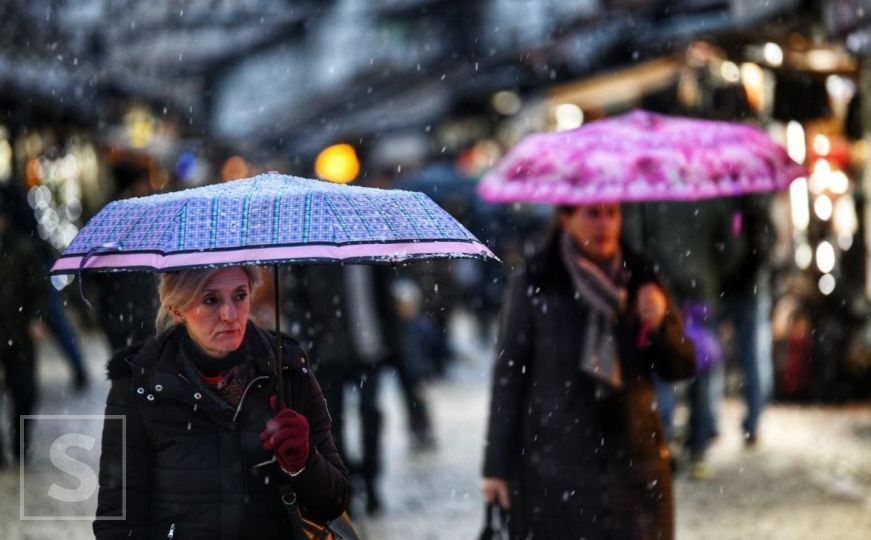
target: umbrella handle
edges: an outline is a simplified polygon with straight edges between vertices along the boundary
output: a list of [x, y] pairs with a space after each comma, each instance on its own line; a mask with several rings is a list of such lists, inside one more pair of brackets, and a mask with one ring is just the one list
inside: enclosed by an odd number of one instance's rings
[[114, 251], [118, 249], [115, 243], [107, 243], [91, 248], [81, 259], [79, 264], [78, 273], [79, 281], [78, 285], [79, 293], [81, 298], [88, 308], [95, 312], [95, 308], [86, 297], [84, 293], [83, 283], [84, 271], [87, 262], [94, 256], [103, 252]]
[[275, 348], [274, 369], [274, 375], [277, 391], [279, 410], [286, 407], [285, 387], [283, 377], [283, 341], [281, 337], [280, 317], [281, 313], [280, 282], [280, 275], [278, 263], [273, 265], [274, 290], [275, 312], [275, 329], [277, 344]]

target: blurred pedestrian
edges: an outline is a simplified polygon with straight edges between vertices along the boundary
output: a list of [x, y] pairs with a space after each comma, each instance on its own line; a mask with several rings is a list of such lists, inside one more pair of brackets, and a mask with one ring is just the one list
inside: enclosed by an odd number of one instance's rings
[[668, 299], [650, 263], [619, 243], [622, 211], [617, 203], [558, 208], [558, 224], [546, 245], [512, 278], [503, 312], [492, 382], [492, 396], [483, 470], [483, 493], [487, 500], [511, 509], [512, 538], [670, 538], [674, 535], [671, 473], [666, 437], [654, 403], [653, 372], [667, 381], [690, 377], [694, 370], [693, 348], [684, 335], [681, 319]]
[[[60, 292], [52, 286], [46, 286], [46, 305], [41, 309], [42, 315], [41, 321], [44, 326], [55, 339], [60, 350], [62, 358], [66, 360], [72, 372], [72, 388], [77, 391], [83, 390], [88, 386], [90, 378], [81, 350], [78, 337], [64, 307]], [[24, 236], [41, 262], [41, 273], [47, 280], [48, 272], [57, 255], [51, 245], [39, 235], [37, 222], [24, 196], [12, 181], [2, 189], [13, 203], [9, 205], [10, 219], [10, 226]]]
[[[17, 459], [26, 460], [30, 443], [30, 422], [24, 422], [25, 431], [20, 433], [20, 416], [34, 414], [38, 391], [35, 347], [30, 331], [31, 324], [42, 316], [47, 300], [47, 281], [42, 270], [42, 263], [28, 238], [11, 225], [15, 202], [9, 191], [3, 187], [0, 191], [0, 266], [0, 308], [3, 312], [0, 322], [0, 358], [2, 363], [5, 388], [11, 398], [10, 417], [11, 434], [10, 439], [11, 450]], [[0, 466], [5, 465], [6, 457], [2, 437], [0, 432]]]
[[643, 232], [633, 235], [635, 239], [643, 239], [650, 257], [661, 269], [666, 286], [684, 312], [693, 315], [689, 319], [689, 337], [698, 341], [696, 348], [697, 373], [686, 390], [690, 416], [684, 441], [674, 425], [673, 412], [679, 390], [666, 381], [656, 381], [658, 402], [668, 432], [674, 438], [675, 448], [682, 446], [690, 459], [690, 476], [700, 480], [708, 479], [713, 475], [706, 458], [708, 449], [719, 433], [718, 419], [725, 390], [725, 368], [717, 334], [722, 309], [721, 298], [724, 277], [735, 270], [745, 248], [744, 243], [732, 233], [732, 200], [718, 199], [693, 203], [677, 202], [653, 202], [634, 207], [632, 218], [644, 221], [633, 225], [641, 225]]
[[[250, 266], [186, 271], [163, 274], [160, 280], [160, 309], [156, 325], [158, 334], [145, 343], [126, 348], [111, 359], [107, 368], [112, 383], [107, 399], [106, 414], [125, 417], [123, 427], [108, 420], [104, 427], [100, 467], [98, 505], [93, 528], [96, 538], [177, 538], [304, 539], [301, 522], [293, 512], [302, 507], [307, 518], [318, 521], [332, 520], [345, 512], [349, 493], [347, 473], [332, 438], [330, 417], [318, 383], [299, 344], [282, 336], [286, 407], [278, 405], [270, 362], [274, 358], [276, 336], [249, 321], [250, 302], [258, 277]], [[292, 497], [297, 505], [284, 502]]]
[[452, 271], [453, 261], [437, 261], [423, 261], [408, 268], [407, 272], [418, 285], [422, 292], [422, 311], [435, 325], [438, 330], [435, 343], [434, 362], [434, 374], [438, 377], [444, 376], [456, 358], [456, 354], [449, 339], [449, 329], [451, 316], [456, 308], [460, 305], [461, 297], [455, 286], [454, 276]]
[[746, 248], [734, 271], [726, 275], [723, 285], [723, 315], [734, 327], [735, 355], [743, 377], [742, 393], [745, 401], [746, 410], [741, 427], [745, 443], [749, 448], [757, 444], [760, 417], [772, 391], [774, 375], [771, 324], [772, 299], [771, 286], [771, 256], [776, 240], [774, 227], [767, 212], [767, 198], [749, 196], [738, 200], [732, 220], [732, 233], [746, 242]]
[[408, 420], [408, 426], [412, 442], [412, 448], [416, 450], [427, 450], [435, 448], [436, 443], [430, 410], [424, 391], [425, 380], [433, 374], [435, 356], [439, 347], [439, 331], [434, 322], [421, 310], [422, 294], [416, 283], [408, 279], [403, 279], [396, 282], [393, 289], [400, 321], [400, 334], [402, 338], [402, 351], [395, 359], [395, 367], [399, 380]]
[[[383, 506], [378, 485], [382, 468], [382, 448], [383, 414], [378, 403], [383, 369], [386, 364], [393, 363], [401, 348], [397, 314], [391, 294], [392, 269], [385, 267], [374, 267], [362, 265], [306, 265], [294, 269], [293, 278], [287, 280], [290, 289], [286, 296], [289, 319], [298, 327], [303, 345], [309, 352], [332, 414], [334, 437], [340, 453], [349, 465], [354, 479], [362, 482], [365, 494], [365, 508], [370, 515], [379, 513]], [[359, 415], [361, 423], [361, 457], [358, 463], [350, 462], [346, 435], [346, 389], [356, 389], [359, 393]]]

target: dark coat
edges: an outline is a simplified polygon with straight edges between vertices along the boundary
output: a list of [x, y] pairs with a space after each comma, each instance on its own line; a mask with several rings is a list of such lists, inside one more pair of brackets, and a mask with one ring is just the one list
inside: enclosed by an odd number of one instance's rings
[[43, 272], [41, 262], [33, 246], [33, 240], [13, 230], [9, 229], [0, 233], [0, 279], [3, 283], [0, 287], [0, 304], [6, 311], [0, 318], [0, 358], [9, 357], [16, 357], [18, 361], [34, 362], [34, 345], [29, 333], [29, 327], [32, 321], [38, 318], [48, 301], [48, 281]]
[[[306, 417], [310, 426], [311, 451], [303, 472], [292, 479], [280, 471], [275, 463], [256, 466], [274, 457], [262, 448], [259, 435], [273, 415], [268, 400], [275, 390], [269, 376], [274, 336], [249, 323], [244, 344], [258, 371], [235, 411], [218, 397], [187, 377], [180, 360], [183, 327], [176, 327], [140, 345], [120, 351], [107, 366], [112, 384], [107, 400], [106, 415], [126, 415], [126, 440], [118, 422], [107, 421], [104, 427], [99, 479], [100, 487], [94, 531], [98, 539], [123, 538], [166, 538], [174, 524], [174, 538], [217, 539], [286, 539], [290, 537], [286, 515], [277, 490], [278, 483], [290, 483], [310, 518], [323, 520], [335, 518], [347, 508], [349, 488], [347, 472], [337, 452], [330, 431], [330, 419], [322, 393], [297, 342], [284, 338], [284, 368], [288, 406]], [[122, 491], [126, 487], [126, 519], [107, 521], [99, 518], [122, 515]], [[121, 473], [126, 466], [126, 486]]]
[[651, 376], [654, 371], [666, 381], [690, 377], [694, 369], [692, 344], [684, 338], [682, 324], [676, 312], [671, 309], [658, 334], [650, 335], [650, 346], [640, 351], [637, 341], [640, 324], [635, 314], [635, 295], [642, 284], [656, 280], [650, 265], [624, 248], [625, 263], [628, 271], [629, 309], [617, 322], [616, 333], [625, 388], [602, 400], [595, 399], [595, 381], [578, 370], [587, 313], [583, 304], [576, 300], [572, 281], [560, 258], [556, 240], [512, 279], [503, 313], [493, 377], [492, 400], [483, 472], [484, 476], [510, 479], [512, 488], [512, 537], [527, 539], [671, 538], [673, 529], [673, 510], [669, 456], [661, 419], [655, 408]]

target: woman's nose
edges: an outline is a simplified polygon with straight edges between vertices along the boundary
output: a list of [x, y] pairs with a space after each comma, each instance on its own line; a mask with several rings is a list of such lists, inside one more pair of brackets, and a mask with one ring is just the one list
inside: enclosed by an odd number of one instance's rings
[[224, 303], [221, 308], [220, 313], [223, 320], [230, 321], [234, 320], [236, 317], [236, 310], [232, 303]]

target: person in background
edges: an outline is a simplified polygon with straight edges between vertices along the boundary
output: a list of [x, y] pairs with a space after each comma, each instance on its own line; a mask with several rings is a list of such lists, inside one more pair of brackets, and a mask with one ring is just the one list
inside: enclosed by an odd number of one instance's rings
[[409, 279], [403, 279], [396, 282], [393, 289], [401, 324], [402, 354], [398, 355], [395, 366], [398, 376], [407, 413], [409, 430], [412, 440], [412, 448], [416, 450], [427, 450], [434, 449], [436, 445], [429, 405], [426, 400], [423, 387], [427, 377], [433, 374], [434, 366], [434, 358], [439, 348], [439, 331], [435, 324], [421, 309], [421, 292], [415, 282]]
[[510, 509], [511, 538], [672, 538], [674, 529], [672, 481], [667, 442], [660, 416], [656, 410], [652, 374], [668, 381], [692, 377], [695, 367], [693, 347], [684, 334], [680, 316], [667, 297], [651, 263], [619, 243], [622, 210], [616, 202], [558, 208], [558, 223], [543, 249], [531, 257], [511, 279], [503, 309], [492, 380], [492, 397], [484, 455], [482, 492], [487, 501]]
[[[48, 285], [42, 272], [42, 261], [32, 247], [32, 243], [14, 227], [12, 221], [16, 202], [11, 192], [4, 187], [0, 191], [0, 279], [0, 306], [5, 311], [0, 320], [0, 361], [3, 369], [4, 385], [11, 398], [10, 417], [11, 434], [10, 439], [11, 450], [16, 458], [26, 461], [30, 444], [30, 430], [33, 422], [24, 422], [24, 433], [20, 432], [21, 427], [20, 416], [34, 414], [36, 405], [38, 390], [35, 347], [30, 332], [30, 325], [42, 316], [48, 297]], [[3, 441], [0, 435], [0, 466], [6, 465], [6, 457]]]
[[333, 418], [333, 432], [340, 454], [350, 463], [346, 435], [346, 388], [359, 392], [359, 415], [361, 422], [361, 457], [359, 462], [350, 466], [353, 478], [363, 483], [366, 513], [379, 514], [383, 506], [378, 487], [382, 469], [382, 449], [383, 415], [378, 402], [384, 365], [394, 363], [402, 348], [397, 312], [391, 293], [393, 270], [387, 267], [372, 267], [364, 265], [306, 265], [295, 268], [285, 282], [288, 289], [285, 298], [287, 315], [304, 347], [309, 353], [321, 384]]
[[[725, 369], [721, 347], [716, 337], [722, 311], [721, 298], [724, 277], [734, 272], [747, 246], [732, 233], [732, 200], [718, 199], [693, 203], [681, 202], [645, 203], [632, 209], [632, 219], [639, 220], [632, 225], [642, 225], [643, 234], [629, 235], [637, 239], [643, 238], [646, 245], [638, 248], [647, 250], [651, 259], [662, 269], [664, 283], [684, 312], [689, 314], [689, 337], [696, 341], [696, 375], [685, 390], [690, 414], [683, 447], [689, 459], [691, 477], [700, 480], [710, 479], [713, 473], [707, 460], [708, 449], [719, 433], [718, 421], [725, 388]], [[674, 425], [673, 414], [679, 391], [674, 384], [656, 380], [658, 405], [675, 448], [680, 447], [681, 436]]]
[[746, 411], [741, 427], [746, 447], [754, 447], [757, 443], [760, 417], [773, 389], [773, 364], [770, 314], [772, 301], [770, 280], [771, 268], [770, 259], [776, 239], [773, 223], [767, 213], [767, 198], [759, 196], [747, 196], [737, 202], [732, 221], [732, 235], [743, 239], [747, 245], [744, 255], [735, 271], [725, 277], [723, 285], [723, 316], [734, 326], [735, 352], [743, 378], [742, 393], [745, 401]]
[[[225, 538], [255, 540], [306, 540], [297, 508], [310, 520], [322, 522], [337, 518], [347, 509], [349, 486], [347, 472], [333, 441], [329, 413], [320, 387], [298, 342], [261, 329], [249, 319], [251, 300], [259, 275], [248, 266], [164, 273], [160, 276], [157, 336], [118, 352], [107, 364], [111, 386], [106, 401], [106, 416], [124, 416], [125, 423], [105, 421], [100, 462], [98, 504], [93, 530], [97, 540], [121, 538]], [[277, 400], [276, 382], [272, 377], [278, 339], [282, 339], [285, 405]]]
[[[72, 388], [76, 391], [81, 391], [87, 388], [90, 378], [78, 341], [78, 337], [64, 307], [65, 303], [61, 297], [61, 293], [52, 286], [46, 286], [47, 296], [41, 319], [42, 326], [54, 337], [63, 357], [67, 362], [72, 372]], [[23, 194], [15, 186], [14, 180], [2, 188], [13, 203], [9, 205], [9, 222], [11, 227], [27, 238], [33, 250], [41, 261], [42, 276], [48, 281], [48, 273], [57, 255], [51, 245], [39, 235], [37, 221]]]

